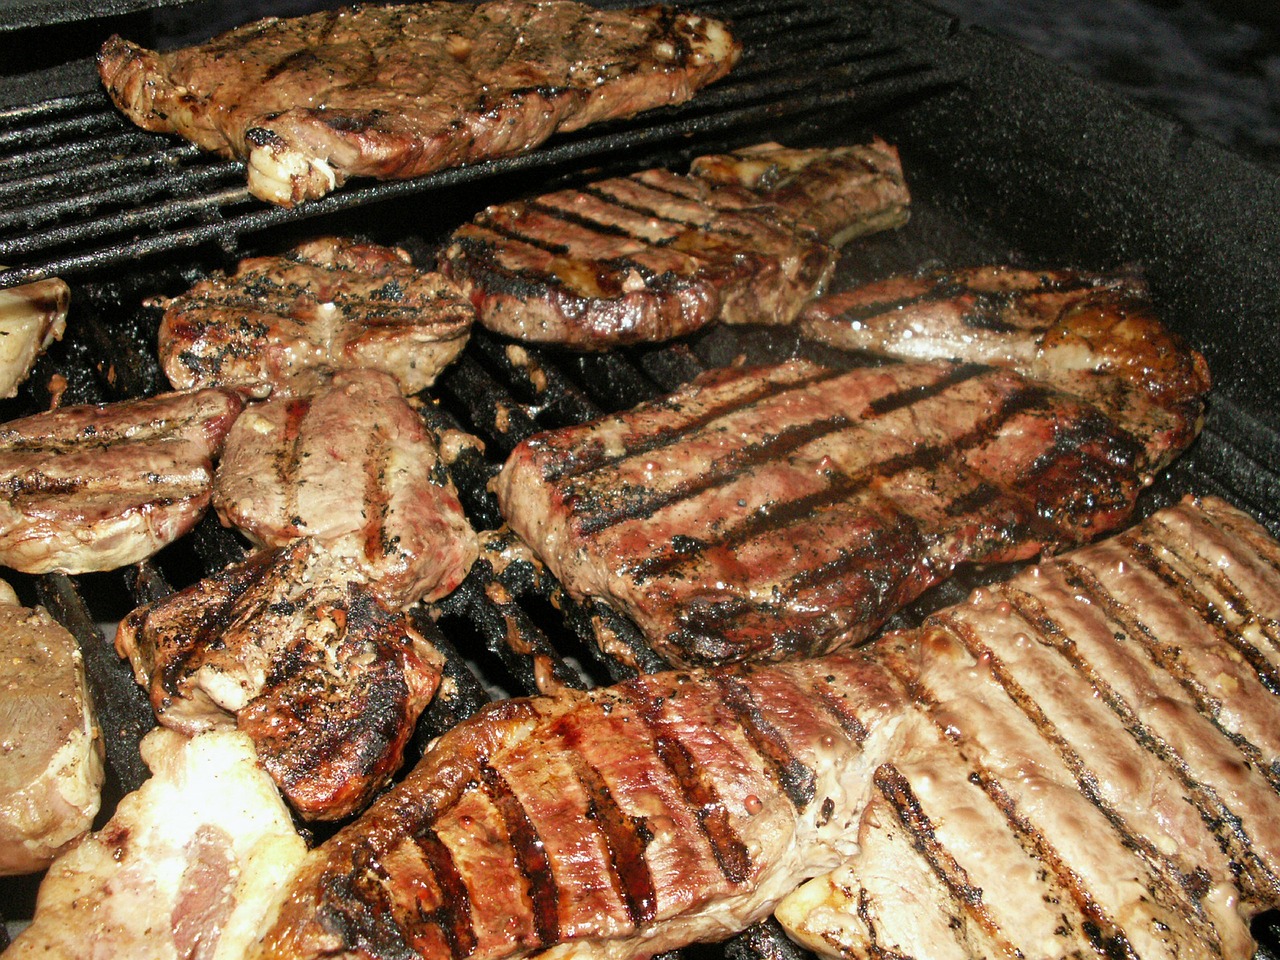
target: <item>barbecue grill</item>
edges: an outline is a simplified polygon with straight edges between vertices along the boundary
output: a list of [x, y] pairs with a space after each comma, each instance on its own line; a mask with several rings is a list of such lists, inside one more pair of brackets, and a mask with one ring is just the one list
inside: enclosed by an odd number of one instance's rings
[[[0, 264], [0, 287], [57, 274], [72, 284], [72, 310], [65, 339], [43, 358], [19, 397], [0, 403], [0, 421], [62, 403], [114, 400], [166, 389], [154, 352], [158, 310], [142, 305], [147, 297], [176, 294], [208, 272], [320, 233], [344, 233], [406, 246], [425, 263], [448, 232], [489, 202], [658, 164], [680, 168], [694, 156], [772, 139], [800, 147], [855, 142], [875, 133], [898, 145], [913, 196], [911, 223], [898, 232], [857, 241], [846, 250], [834, 286], [913, 267], [1008, 261], [1030, 266], [1141, 267], [1164, 320], [1207, 356], [1216, 383], [1203, 435], [1140, 502], [1143, 514], [1190, 491], [1219, 494], [1280, 531], [1280, 177], [1015, 47], [912, 0], [709, 0], [690, 7], [732, 20], [745, 48], [739, 68], [687, 104], [557, 137], [530, 154], [392, 183], [357, 181], [321, 200], [290, 209], [269, 207], [248, 196], [240, 163], [215, 159], [176, 139], [143, 133], [118, 115], [98, 86], [90, 56], [112, 31], [159, 49], [200, 40], [249, 16], [241, 5], [218, 2], [5, 0], [0, 44], [20, 71], [0, 79]], [[486, 484], [513, 446], [530, 433], [631, 406], [737, 357], [782, 358], [803, 348], [791, 332], [723, 328], [674, 343], [584, 355], [512, 344], [478, 329], [464, 354], [427, 393], [424, 415], [436, 430], [464, 429], [485, 445], [463, 448], [452, 468], [467, 511], [479, 531], [502, 523]], [[462, 586], [419, 625], [446, 655], [453, 693], [437, 699], [419, 722], [415, 750], [493, 697], [535, 692], [546, 685], [589, 687], [662, 665], [630, 624], [601, 605], [572, 603], [523, 562], [499, 567], [483, 558]], [[154, 723], [149, 704], [111, 645], [112, 624], [133, 607], [193, 582], [243, 555], [243, 541], [208, 517], [194, 533], [136, 568], [82, 576], [11, 577], [24, 603], [42, 603], [80, 639], [107, 744], [108, 776], [104, 814], [145, 777], [136, 742]], [[768, 923], [719, 946], [683, 952], [737, 959], [805, 956]], [[972, 571], [928, 595], [892, 623], [904, 626], [1000, 571]], [[34, 881], [0, 880], [0, 914], [19, 924], [32, 913]], [[1261, 957], [1280, 956], [1280, 923], [1260, 920]], [[46, 63], [50, 37], [66, 59]], [[602, 655], [601, 634], [623, 657]]]

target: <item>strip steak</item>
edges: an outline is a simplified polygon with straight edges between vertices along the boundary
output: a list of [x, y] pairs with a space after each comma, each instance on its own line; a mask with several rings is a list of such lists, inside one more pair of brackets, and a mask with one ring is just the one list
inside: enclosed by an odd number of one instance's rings
[[398, 180], [457, 165], [525, 152], [552, 134], [682, 101], [729, 71], [741, 52], [723, 22], [662, 7], [604, 11], [565, 0], [497, 0], [477, 5], [445, 2], [353, 7], [286, 19], [269, 18], [237, 28], [201, 45], [161, 54], [113, 35], [101, 49], [97, 63], [103, 83], [118, 108], [145, 130], [179, 133], [207, 150], [247, 160], [249, 191], [263, 200], [288, 205], [320, 197], [355, 175]]

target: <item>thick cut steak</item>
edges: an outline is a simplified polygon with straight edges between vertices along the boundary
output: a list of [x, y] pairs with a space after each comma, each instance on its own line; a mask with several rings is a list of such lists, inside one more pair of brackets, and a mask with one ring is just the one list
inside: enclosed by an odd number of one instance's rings
[[396, 610], [422, 599], [434, 601], [456, 589], [478, 554], [478, 542], [441, 460], [435, 439], [389, 375], [369, 370], [342, 370], [301, 396], [273, 398], [249, 406], [229, 432], [214, 480], [213, 504], [220, 517], [261, 545], [280, 546], [303, 535], [317, 540], [326, 552], [344, 558], [385, 605]]
[[756, 159], [748, 163], [731, 156], [706, 159], [713, 176], [682, 175], [657, 168], [489, 208], [455, 232], [440, 268], [461, 285], [476, 306], [480, 322], [491, 330], [527, 341], [556, 343], [583, 350], [600, 350], [621, 344], [663, 340], [686, 334], [715, 321], [734, 324], [786, 324], [794, 320], [800, 308], [822, 290], [837, 262], [836, 238], [904, 223], [908, 198], [896, 151], [879, 140], [868, 146], [825, 151], [782, 151], [791, 163], [786, 177], [761, 174]]
[[643, 958], [699, 939], [722, 939], [775, 910], [795, 937], [830, 956], [1223, 958], [1251, 956], [1250, 918], [1280, 902], [1280, 803], [1275, 772], [1280, 753], [1280, 699], [1276, 693], [1280, 548], [1254, 521], [1218, 500], [1187, 500], [1121, 536], [1044, 563], [931, 618], [920, 629], [887, 635], [862, 649], [787, 664], [662, 672], [596, 691], [503, 702], [440, 737], [408, 778], [309, 856], [260, 955], [278, 960], [346, 956], [497, 959], [535, 954]]
[[444, 2], [352, 7], [286, 19], [270, 18], [240, 27], [201, 45], [162, 54], [113, 36], [99, 52], [99, 73], [115, 104], [133, 121], [148, 130], [178, 133], [207, 149], [247, 160], [249, 190], [263, 200], [289, 205], [324, 195], [353, 175], [400, 180], [446, 167], [520, 153], [543, 142], [551, 134], [689, 99], [699, 88], [727, 74], [739, 56], [738, 45], [722, 22], [661, 7], [605, 11], [575, 2], [500, 0], [478, 4]]
[[270, 386], [276, 395], [290, 395], [294, 378], [316, 371], [355, 367], [377, 369], [395, 376], [405, 394], [415, 393], [432, 384], [439, 372], [463, 350], [475, 313], [453, 284], [438, 273], [417, 269], [403, 250], [334, 237], [311, 240], [284, 254], [245, 259], [230, 276], [217, 275], [201, 281], [179, 296], [158, 302], [165, 308], [159, 332], [159, 355], [167, 377], [175, 387], [225, 385]]

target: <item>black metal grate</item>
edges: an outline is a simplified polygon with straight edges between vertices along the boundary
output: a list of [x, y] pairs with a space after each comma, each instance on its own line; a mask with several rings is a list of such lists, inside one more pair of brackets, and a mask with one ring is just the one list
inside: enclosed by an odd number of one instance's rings
[[399, 182], [357, 182], [322, 199], [288, 209], [266, 205], [248, 195], [241, 162], [221, 160], [175, 138], [141, 132], [120, 115], [100, 89], [0, 112], [0, 265], [0, 287], [54, 275], [69, 278], [88, 270], [212, 242], [231, 248], [242, 236], [271, 227], [512, 172], [547, 170], [561, 163], [666, 145], [694, 136], [723, 135], [762, 123], [832, 111], [872, 111], [895, 99], [923, 94], [947, 81], [928, 59], [906, 53], [878, 24], [828, 5], [795, 0], [777, 5], [753, 0], [709, 0], [701, 9], [731, 20], [744, 45], [744, 59], [728, 78], [700, 93], [691, 103], [555, 138], [543, 148], [515, 158], [486, 162]]

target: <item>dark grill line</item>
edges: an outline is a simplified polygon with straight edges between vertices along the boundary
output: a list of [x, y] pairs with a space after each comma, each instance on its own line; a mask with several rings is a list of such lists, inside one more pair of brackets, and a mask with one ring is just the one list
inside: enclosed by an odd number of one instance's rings
[[741, 730], [753, 748], [765, 763], [766, 769], [782, 788], [797, 810], [803, 810], [813, 801], [816, 790], [816, 774], [795, 757], [782, 734], [765, 719], [746, 684], [734, 677], [720, 673], [713, 675], [713, 682], [721, 692], [725, 705], [732, 710]]
[[[833, 368], [823, 367], [796, 380], [781, 382], [764, 380], [744, 395], [709, 408], [699, 415], [692, 417], [678, 428], [666, 430], [647, 439], [635, 443], [621, 454], [609, 455], [601, 450], [593, 456], [564, 459], [543, 474], [548, 482], [576, 479], [625, 460], [684, 442], [690, 435], [704, 428], [718, 419], [739, 409], [744, 405], [774, 398], [793, 390], [802, 389], [843, 376], [847, 372]], [[661, 406], [665, 402], [660, 400], [654, 405]]]
[[1152, 630], [1106, 589], [1088, 569], [1065, 559], [1060, 562], [1060, 568], [1069, 585], [1086, 593], [1131, 637], [1139, 643], [1153, 664], [1171, 675], [1186, 693], [1198, 712], [1225, 738], [1231, 742], [1271, 783], [1274, 788], [1280, 791], [1280, 775], [1266, 762], [1260, 749], [1241, 734], [1227, 729], [1222, 723], [1218, 706], [1191, 674], [1182, 659], [1180, 647], [1162, 643]]
[[471, 905], [469, 893], [465, 883], [459, 874], [449, 849], [432, 829], [429, 828], [414, 835], [414, 840], [439, 890], [439, 906], [422, 917], [423, 922], [436, 924], [449, 945], [452, 956], [467, 957], [476, 949], [477, 939], [471, 917]]
[[[696, 232], [712, 234], [723, 234], [738, 240], [751, 240], [751, 230], [733, 228], [727, 222], [714, 229], [708, 222], [690, 221], [660, 213], [658, 209], [651, 209], [643, 205], [622, 200], [603, 191], [599, 191], [611, 202], [624, 209], [685, 227]], [[701, 199], [691, 192], [683, 192], [667, 187], [666, 183], [675, 184], [682, 181], [676, 180], [658, 182], [654, 179], [641, 179], [637, 177], [632, 180], [647, 190], [683, 201], [693, 201], [705, 206], [718, 216], [730, 220], [748, 220], [760, 224], [761, 217], [751, 209], [728, 209], [716, 206], [711, 202]], [[776, 218], [781, 219], [782, 211], [775, 211]], [[761, 206], [767, 205], [762, 199]]]
[[[932, 383], [906, 388], [876, 399], [869, 404], [869, 413], [874, 416], [882, 416], [899, 409], [903, 409], [932, 398], [939, 396], [947, 390], [990, 372], [991, 368], [980, 364], [962, 363], [954, 365], [941, 377]], [[1042, 402], [1043, 398], [1036, 392], [1039, 388], [1027, 386], [1028, 403]]]
[[567, 209], [545, 202], [547, 198], [536, 198], [524, 202], [526, 207], [548, 217], [588, 230], [604, 235], [629, 239], [650, 247], [662, 247], [665, 243], [657, 243], [632, 233], [619, 224], [603, 222], [591, 216], [589, 211]]
[[[1024, 955], [1002, 932], [999, 925], [983, 898], [983, 890], [970, 882], [966, 871], [937, 839], [932, 821], [924, 810], [909, 781], [891, 762], [880, 766], [874, 773], [873, 783], [891, 807], [899, 822], [911, 837], [913, 846], [946, 889], [952, 904], [976, 923], [1003, 955], [1021, 959]], [[954, 922], [951, 929], [959, 941], [964, 934]]]
[[1151, 545], [1129, 534], [1118, 537], [1119, 542], [1128, 547], [1137, 561], [1167, 585], [1178, 597], [1187, 609], [1195, 612], [1218, 639], [1235, 650], [1254, 672], [1265, 689], [1274, 695], [1280, 695], [1280, 674], [1264, 655], [1238, 631], [1232, 629], [1215, 605], [1188, 579], [1157, 555]]
[[[567, 244], [540, 236], [523, 232], [509, 224], [497, 222], [490, 218], [486, 217], [476, 222], [477, 227], [500, 238], [531, 247], [558, 256], [568, 256], [571, 250]], [[460, 238], [465, 245], [473, 249], [484, 247], [486, 254], [498, 248], [489, 240], [468, 235]], [[491, 255], [486, 258], [497, 266], [498, 258]], [[512, 268], [502, 265], [508, 272], [519, 272]], [[548, 283], [555, 278], [548, 273]]]
[[[671, 216], [670, 212], [637, 204], [610, 193], [603, 189], [605, 184], [590, 184], [582, 188], [582, 192], [591, 196], [603, 202], [635, 214], [687, 228], [700, 229], [702, 225]], [[643, 186], [650, 187], [649, 183]]]
[[311, 400], [307, 398], [297, 398], [287, 402], [283, 444], [289, 452], [280, 465], [282, 487], [289, 492], [289, 522], [293, 525], [293, 518], [299, 515], [298, 504], [302, 491], [297, 481], [297, 474], [301, 464], [302, 454], [300, 428], [311, 407]]
[[[834, 718], [851, 742], [859, 745], [864, 744], [868, 736], [868, 731], [864, 723], [855, 715], [847, 709], [844, 698], [825, 686], [819, 685], [811, 689], [816, 701], [828, 715]], [[834, 682], [834, 676], [823, 677], [824, 682], [829, 684]]]
[[528, 884], [534, 930], [539, 945], [547, 945], [558, 940], [560, 927], [558, 890], [542, 840], [521, 803], [500, 773], [485, 762], [480, 765], [481, 779], [487, 796], [497, 809], [506, 827], [518, 869]]
[[724, 802], [713, 785], [703, 776], [677, 733], [669, 730], [660, 715], [660, 702], [641, 696], [641, 690], [636, 688], [636, 713], [644, 721], [656, 755], [675, 780], [688, 807], [693, 813], [701, 831], [709, 844], [718, 867], [724, 877], [734, 884], [744, 883], [750, 878], [752, 865], [749, 851], [733, 829]]
[[644, 850], [652, 836], [644, 819], [629, 816], [619, 807], [602, 775], [578, 751], [569, 749], [566, 754], [588, 798], [587, 818], [595, 824], [609, 853], [609, 871], [631, 921], [637, 928], [654, 920], [657, 912], [657, 899], [652, 877]]
[[1009, 602], [1013, 610], [1042, 641], [1057, 651], [1095, 692], [1101, 702], [1111, 709], [1136, 743], [1172, 771], [1187, 791], [1188, 797], [1226, 855], [1236, 864], [1240, 864], [1255, 884], [1270, 891], [1271, 898], [1280, 893], [1280, 878], [1276, 877], [1252, 848], [1252, 843], [1239, 816], [1234, 813], [1211, 785], [1199, 781], [1193, 774], [1186, 760], [1150, 726], [1140, 719], [1134, 710], [1079, 652], [1076, 644], [1057, 622], [1049, 616], [1037, 599], [1019, 590], [1005, 586], [1000, 588], [1000, 596]]
[[[1189, 877], [1146, 836], [1130, 829], [1123, 815], [1099, 792], [1097, 776], [1086, 761], [1067, 740], [1033, 697], [1022, 686], [998, 654], [980, 640], [977, 631], [952, 615], [943, 612], [932, 619], [961, 644], [972, 657], [984, 664], [1010, 701], [1035, 728], [1037, 733], [1057, 754], [1075, 781], [1082, 796], [1100, 812], [1116, 832], [1124, 846], [1139, 853], [1152, 869], [1160, 873], [1171, 888], [1187, 894], [1187, 906], [1201, 923], [1205, 916], [1196, 888], [1197, 878]], [[1209, 935], [1204, 940], [1213, 943], [1216, 953], [1221, 951]]]

